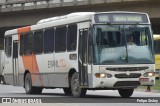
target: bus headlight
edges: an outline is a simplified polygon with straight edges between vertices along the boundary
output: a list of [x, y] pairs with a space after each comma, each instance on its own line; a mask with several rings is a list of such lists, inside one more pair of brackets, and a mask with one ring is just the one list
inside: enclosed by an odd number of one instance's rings
[[145, 77], [151, 77], [155, 76], [155, 73], [153, 72], [147, 72], [142, 75]]
[[112, 76], [112, 75], [108, 73], [97, 73], [95, 74], [96, 78], [106, 78], [104, 77], [111, 78]]
[[100, 74], [100, 76], [101, 78], [105, 78], [107, 76], [105, 75], [107, 74], [104, 73]]
[[154, 75], [154, 73], [150, 72], [148, 74], [149, 77], [153, 77]]
[[95, 74], [96, 78], [105, 78], [106, 76], [106, 74], [104, 73], [97, 73]]

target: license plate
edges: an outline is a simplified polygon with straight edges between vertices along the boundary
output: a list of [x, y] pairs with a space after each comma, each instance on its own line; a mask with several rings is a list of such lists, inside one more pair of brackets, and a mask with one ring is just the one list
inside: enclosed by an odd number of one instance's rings
[[150, 80], [147, 78], [140, 78], [139, 81], [142, 82], [148, 82]]

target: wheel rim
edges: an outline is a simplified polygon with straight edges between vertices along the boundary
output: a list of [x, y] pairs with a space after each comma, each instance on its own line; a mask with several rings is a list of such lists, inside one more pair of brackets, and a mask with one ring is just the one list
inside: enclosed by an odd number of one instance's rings
[[27, 92], [29, 92], [30, 88], [30, 81], [27, 77], [26, 81], [25, 86]]
[[73, 85], [73, 90], [76, 92], [78, 92], [79, 88], [79, 80], [77, 79], [75, 79]]

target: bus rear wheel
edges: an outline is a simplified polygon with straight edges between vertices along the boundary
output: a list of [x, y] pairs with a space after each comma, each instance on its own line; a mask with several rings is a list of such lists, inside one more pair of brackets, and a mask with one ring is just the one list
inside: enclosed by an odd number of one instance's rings
[[74, 73], [72, 76], [71, 81], [71, 87], [72, 95], [75, 97], [84, 97], [86, 94], [86, 89], [82, 88], [80, 88], [79, 79], [79, 74], [78, 73]]
[[134, 91], [134, 89], [118, 89], [118, 91], [121, 97], [126, 98], [130, 97], [133, 93]]
[[38, 87], [33, 87], [32, 85], [32, 81], [31, 76], [28, 72], [25, 77], [25, 83], [24, 87], [27, 94], [38, 94], [42, 93], [42, 88]]

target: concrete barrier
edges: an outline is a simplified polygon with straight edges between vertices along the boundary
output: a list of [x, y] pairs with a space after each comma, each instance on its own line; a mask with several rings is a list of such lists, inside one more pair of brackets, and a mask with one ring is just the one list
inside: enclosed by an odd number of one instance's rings
[[69, 6], [84, 5], [91, 5], [98, 4], [107, 3], [124, 2], [142, 1], [149, 1], [147, 0], [0, 0], [0, 11], [3, 12], [15, 11], [28, 10], [34, 9], [49, 8], [63, 7]]

